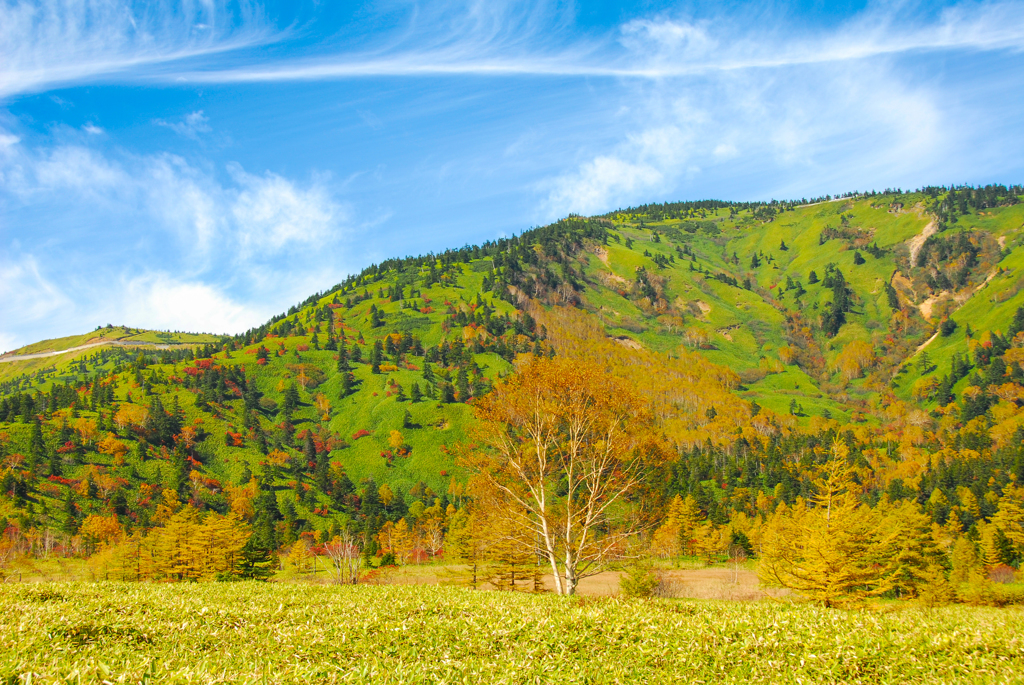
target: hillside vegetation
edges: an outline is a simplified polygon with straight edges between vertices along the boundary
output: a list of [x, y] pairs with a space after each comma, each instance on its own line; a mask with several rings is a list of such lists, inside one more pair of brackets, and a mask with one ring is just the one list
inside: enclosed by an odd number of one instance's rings
[[[840, 454], [849, 474], [837, 486], [888, 521], [894, 506], [914, 511], [917, 574], [871, 587], [888, 597], [917, 596], [935, 569], [956, 582], [1019, 566], [1024, 540], [1024, 205], [1020, 186], [863, 193], [811, 202], [738, 203], [711, 201], [641, 206], [598, 217], [572, 217], [509, 239], [373, 265], [245, 334], [214, 339], [117, 329], [28, 346], [18, 354], [73, 348], [106, 336], [121, 343], [0, 365], [0, 457], [3, 461], [0, 528], [6, 528], [7, 559], [55, 554], [94, 556], [98, 569], [121, 565], [136, 539], [137, 577], [210, 577], [236, 574], [243, 558], [250, 573], [274, 554], [299, 554], [351, 533], [368, 564], [467, 555], [465, 541], [475, 499], [464, 455], [476, 446], [475, 400], [529, 359], [580, 359], [632, 384], [650, 402], [671, 457], [646, 485], [645, 503], [661, 522], [640, 537], [649, 554], [719, 556], [738, 545], [755, 557], [765, 552], [764, 533], [821, 491], [821, 467]], [[166, 561], [174, 530], [226, 535], [233, 557], [199, 568]]]

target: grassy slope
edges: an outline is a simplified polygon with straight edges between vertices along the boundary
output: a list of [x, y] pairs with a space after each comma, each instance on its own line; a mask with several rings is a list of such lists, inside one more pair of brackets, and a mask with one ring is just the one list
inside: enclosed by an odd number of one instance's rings
[[[712, 334], [713, 348], [702, 352], [711, 360], [739, 371], [756, 367], [760, 357], [776, 358], [779, 347], [787, 343], [781, 331], [786, 314], [799, 312], [807, 322], [813, 322], [832, 295], [830, 290], [807, 282], [812, 269], [821, 279], [828, 264], [839, 266], [859, 301], [837, 336], [829, 340], [819, 338], [829, 371], [842, 348], [854, 340], [865, 340], [877, 346], [889, 328], [891, 313], [883, 287], [897, 269], [896, 256], [909, 240], [918, 235], [932, 219], [923, 211], [922, 197], [910, 196], [903, 211], [889, 211], [890, 199], [878, 197], [827, 202], [782, 213], [774, 221], [762, 224], [742, 215], [731, 221], [725, 211], [706, 216], [721, 228], [721, 237], [684, 233], [681, 240], [670, 236], [672, 229], [686, 222], [672, 220], [648, 223], [642, 231], [635, 220], [616, 221], [616, 231], [634, 241], [633, 250], [609, 243], [607, 267], [592, 258], [591, 268], [609, 270], [625, 280], [633, 280], [637, 266], [671, 278], [667, 299], [702, 305], [705, 311], [687, 318], [686, 326], [704, 327]], [[939, 373], [946, 372], [954, 352], [966, 353], [965, 322], [976, 331], [1003, 330], [1024, 299], [1020, 285], [1024, 256], [1024, 204], [965, 215], [946, 234], [962, 230], [979, 230], [1004, 239], [1004, 258], [993, 268], [1002, 270], [984, 287], [959, 294], [967, 299], [951, 316], [962, 325], [951, 337], [933, 339], [926, 348]], [[834, 372], [824, 378], [811, 376], [794, 365], [749, 385], [745, 396], [779, 412], [788, 411], [790, 400], [796, 399], [807, 417], [827, 411], [840, 420], [850, 417], [850, 409], [820, 390], [821, 381], [841, 382]], [[660, 270], [642, 252], [673, 254], [676, 245], [689, 245], [699, 258], [695, 263], [742, 279], [746, 276], [762, 289], [760, 294], [694, 275], [677, 255], [676, 265]], [[864, 264], [854, 265], [854, 248], [841, 238], [818, 243], [825, 226], [840, 227], [843, 214], [851, 226], [871, 233], [870, 241], [887, 252], [877, 259], [861, 248]], [[611, 292], [589, 298], [606, 316], [636, 318], [652, 324], [635, 306]], [[660, 333], [653, 326], [637, 336], [624, 329], [609, 328], [609, 334], [630, 336], [655, 349], [670, 350], [679, 345], [679, 336]], [[912, 355], [892, 387], [905, 400], [919, 376]], [[807, 292], [798, 303], [792, 293], [779, 295], [788, 277], [802, 282]], [[868, 400], [877, 394], [865, 388], [863, 380], [854, 380], [845, 389]], [[757, 252], [774, 260], [752, 270], [749, 260]], [[920, 323], [927, 331], [916, 343], [928, 341], [937, 318]], [[661, 243], [651, 242], [651, 229], [661, 232]], [[726, 261], [735, 254], [740, 264]]]
[[5, 354], [5, 357], [20, 355], [62, 351], [81, 346], [91, 346], [86, 349], [78, 350], [64, 354], [32, 359], [10, 361], [0, 363], [0, 383], [23, 375], [31, 375], [47, 369], [53, 369], [58, 377], [71, 377], [67, 370], [71, 362], [93, 355], [104, 343], [137, 344], [141, 346], [164, 345], [186, 345], [218, 342], [222, 337], [208, 334], [176, 333], [115, 327], [103, 329], [80, 335], [42, 341], [28, 345]]

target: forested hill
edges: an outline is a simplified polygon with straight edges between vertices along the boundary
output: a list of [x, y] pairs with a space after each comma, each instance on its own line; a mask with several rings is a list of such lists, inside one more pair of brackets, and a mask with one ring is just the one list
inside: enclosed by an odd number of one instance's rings
[[[575, 356], [596, 359], [615, 374], [631, 380], [652, 400], [677, 457], [656, 491], [663, 507], [676, 495], [691, 496], [702, 516], [717, 524], [754, 520], [811, 488], [810, 466], [821, 460], [832, 437], [844, 436], [870, 504], [884, 496], [917, 501], [942, 526], [954, 516], [964, 532], [991, 518], [1010, 479], [1024, 480], [1024, 188], [990, 186], [983, 188], [932, 188], [771, 203], [693, 202], [646, 205], [589, 218], [574, 216], [509, 239], [374, 265], [243, 335], [199, 339], [150, 337], [140, 341], [189, 343], [157, 346], [106, 345], [0, 365], [0, 530], [55, 530], [69, 539], [100, 540], [96, 520], [116, 520], [125, 532], [158, 526], [187, 501], [198, 512], [234, 513], [269, 550], [350, 527], [371, 542], [388, 522], [420, 522], [464, 506], [466, 477], [453, 452], [472, 438], [473, 401], [525, 356]], [[32, 350], [72, 348], [39, 342]]]

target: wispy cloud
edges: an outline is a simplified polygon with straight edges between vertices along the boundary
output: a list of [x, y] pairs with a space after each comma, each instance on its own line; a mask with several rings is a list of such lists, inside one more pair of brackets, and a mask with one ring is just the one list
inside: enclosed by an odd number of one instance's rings
[[338, 79], [379, 76], [519, 76], [524, 75], [662, 79], [698, 76], [712, 73], [854, 61], [903, 53], [958, 50], [1021, 50], [1024, 46], [1024, 6], [1018, 2], [973, 4], [948, 8], [928, 22], [911, 16], [920, 8], [911, 4], [877, 5], [832, 29], [801, 38], [785, 26], [770, 27], [744, 24], [741, 16], [716, 17], [712, 20], [637, 19], [624, 23], [616, 34], [577, 39], [551, 46], [552, 26], [536, 19], [554, 20], [552, 11], [528, 17], [504, 3], [495, 3], [483, 19], [475, 5], [446, 27], [449, 31], [420, 34], [413, 25], [403, 37], [372, 51], [352, 52], [269, 64], [181, 71], [177, 78], [194, 83], [224, 83]]
[[198, 139], [200, 133], [208, 133], [213, 130], [209, 125], [209, 118], [204, 115], [203, 110], [199, 110], [188, 114], [176, 121], [170, 121], [159, 118], [153, 120], [153, 123], [159, 126], [169, 128], [179, 135], [192, 139]]
[[[0, 320], [7, 322], [19, 322], [22, 326], [36, 324], [46, 318], [68, 308], [72, 304], [71, 300], [61, 289], [42, 274], [38, 261], [32, 254], [16, 254], [14, 249], [8, 249], [4, 257], [0, 259]], [[0, 348], [8, 350], [24, 342], [13, 331], [0, 332]]]
[[[659, 79], [700, 76], [710, 73], [854, 61], [905, 53], [956, 50], [1021, 50], [1024, 46], [1024, 4], [1017, 2], [984, 2], [955, 5], [924, 19], [917, 3], [876, 4], [829, 30], [801, 36], [783, 22], [775, 26], [745, 21], [739, 12], [696, 20], [638, 18], [624, 23], [616, 31], [590, 36], [572, 32], [573, 12], [548, 2], [455, 2], [410, 6], [388, 31], [348, 42], [369, 48], [331, 50], [322, 46], [313, 57], [272, 59], [244, 48], [298, 36], [297, 32], [274, 30], [262, 11], [243, 3], [234, 13], [220, 0], [193, 4], [135, 3], [124, 0], [39, 0], [0, 5], [0, 100], [15, 94], [93, 80], [229, 83], [300, 81], [386, 76], [560, 76]], [[163, 124], [195, 134], [199, 129], [184, 122]], [[568, 40], [552, 41], [560, 33], [574, 36]]]
[[615, 145], [578, 150], [575, 166], [535, 185], [543, 195], [538, 218], [546, 220], [570, 212], [596, 213], [670, 194], [680, 197], [696, 178], [718, 179], [719, 185], [735, 185], [735, 179], [750, 176], [746, 185], [777, 197], [900, 184], [931, 179], [944, 162], [959, 155], [958, 179], [975, 172], [983, 147], [971, 144], [963, 124], [966, 104], [955, 102], [951, 92], [933, 79], [921, 80], [917, 71], [906, 68], [907, 53], [932, 50], [1002, 50], [1015, 53], [1024, 45], [1024, 4], [975, 5], [946, 9], [931, 21], [912, 21], [900, 14], [908, 5], [877, 6], [825, 34], [806, 38], [767, 26], [755, 39], [725, 22], [684, 22], [671, 19], [631, 21], [622, 27], [622, 45], [665, 77], [632, 83], [622, 101], [628, 104], [625, 115], [614, 123], [623, 131]]
[[320, 177], [308, 187], [302, 188], [278, 175], [269, 172], [261, 176], [246, 173], [238, 164], [232, 164], [229, 169], [233, 178], [238, 185], [238, 190], [231, 204], [231, 213], [238, 227], [238, 237], [242, 250], [248, 255], [257, 256], [261, 253], [275, 255], [287, 244], [318, 245], [332, 240], [331, 232], [349, 221], [345, 211], [331, 196]]
[[261, 12], [245, 3], [236, 4], [233, 11], [221, 0], [175, 3], [111, 0], [27, 0], [0, 3], [0, 100], [24, 93], [37, 92], [64, 85], [93, 81], [99, 78], [136, 78], [154, 67], [226, 52], [270, 41], [276, 39]]
[[709, 177], [724, 186], [747, 174], [757, 177], [748, 183], [764, 193], [797, 195], [903, 182], [908, 174], [920, 177], [962, 139], [962, 133], [944, 112], [941, 92], [909, 81], [886, 63], [863, 65], [835, 64], [798, 66], [764, 80], [757, 74], [735, 73], [725, 78], [697, 80], [680, 89], [638, 88], [632, 91], [630, 116], [620, 124], [626, 130], [617, 145], [588, 154], [573, 168], [536, 184], [543, 197], [540, 219], [548, 219], [572, 212], [594, 214], [668, 195], [680, 196], [696, 177]]

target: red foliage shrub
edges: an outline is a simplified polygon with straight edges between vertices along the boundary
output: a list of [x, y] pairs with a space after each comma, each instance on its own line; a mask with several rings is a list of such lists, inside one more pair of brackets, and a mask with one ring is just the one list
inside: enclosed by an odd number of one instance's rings
[[361, 429], [352, 435], [352, 440], [356, 440], [373, 434], [371, 432], [365, 429]]
[[992, 567], [989, 571], [988, 577], [992, 582], [1006, 584], [1014, 582], [1015, 578], [1015, 572], [1013, 568], [1005, 564], [999, 564], [999, 565]]

